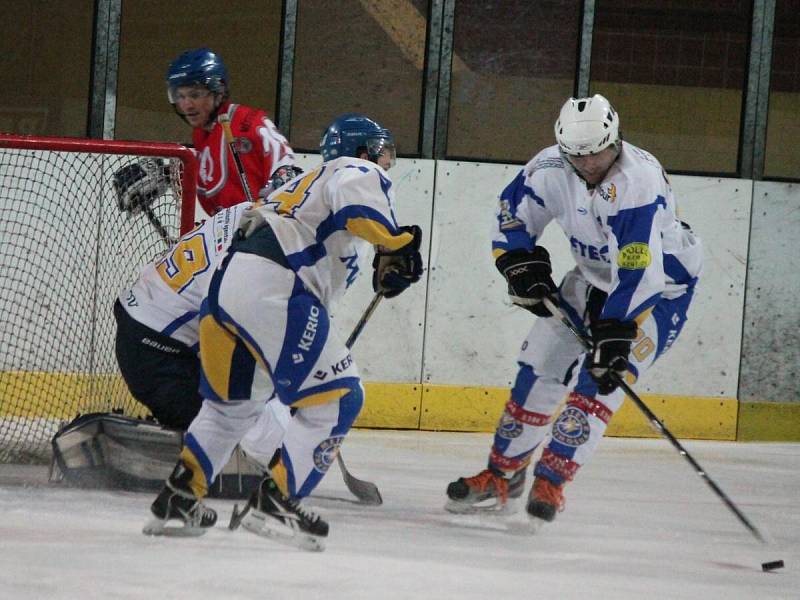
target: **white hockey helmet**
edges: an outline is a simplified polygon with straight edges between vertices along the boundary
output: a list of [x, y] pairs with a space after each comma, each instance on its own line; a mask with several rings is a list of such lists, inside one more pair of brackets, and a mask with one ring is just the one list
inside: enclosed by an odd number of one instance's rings
[[561, 109], [558, 119], [555, 124], [555, 133], [556, 139], [562, 151], [569, 155], [580, 156], [595, 154], [620, 141], [619, 126], [619, 118], [617, 113], [606, 98], [598, 93], [590, 98], [571, 98], [567, 100]]

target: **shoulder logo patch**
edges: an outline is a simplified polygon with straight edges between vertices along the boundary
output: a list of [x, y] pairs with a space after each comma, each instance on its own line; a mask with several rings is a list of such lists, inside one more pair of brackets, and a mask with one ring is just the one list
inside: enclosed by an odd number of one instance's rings
[[617, 190], [615, 184], [611, 183], [606, 191], [602, 186], [598, 188], [598, 192], [600, 196], [610, 203], [615, 203], [617, 195]]
[[644, 269], [650, 265], [652, 260], [651, 253], [647, 244], [640, 242], [635, 242], [626, 245], [621, 249], [617, 258], [617, 263], [619, 267], [623, 269], [634, 270]]

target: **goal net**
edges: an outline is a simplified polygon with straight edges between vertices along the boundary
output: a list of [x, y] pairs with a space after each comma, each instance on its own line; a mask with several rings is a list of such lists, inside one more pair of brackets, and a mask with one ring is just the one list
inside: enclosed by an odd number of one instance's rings
[[[111, 306], [120, 290], [137, 276], [140, 267], [168, 248], [164, 233], [173, 238], [193, 227], [197, 165], [190, 149], [174, 144], [0, 135], [0, 462], [38, 462], [50, 459], [50, 440], [60, 425], [83, 413], [115, 411], [132, 416], [147, 416], [147, 410], [131, 398], [118, 370], [114, 353], [115, 323]], [[113, 175], [125, 166], [140, 162], [148, 157], [160, 157], [170, 180], [165, 191], [151, 203], [149, 211], [121, 212], [113, 185]]]

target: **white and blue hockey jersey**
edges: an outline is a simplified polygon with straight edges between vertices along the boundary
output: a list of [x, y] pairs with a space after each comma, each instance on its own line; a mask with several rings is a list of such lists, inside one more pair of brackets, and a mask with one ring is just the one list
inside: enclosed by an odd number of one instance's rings
[[696, 283], [702, 268], [702, 248], [699, 239], [678, 219], [676, 203], [667, 177], [659, 162], [650, 153], [623, 141], [620, 155], [599, 185], [589, 187], [576, 173], [561, 155], [557, 145], [546, 148], [534, 157], [500, 195], [493, 233], [493, 252], [496, 257], [509, 250], [519, 248], [531, 250], [537, 243], [547, 225], [555, 219], [569, 241], [578, 274], [590, 284], [609, 295], [599, 318], [630, 320], [655, 304], [662, 297], [675, 299]]
[[392, 183], [386, 171], [375, 163], [357, 158], [344, 157], [329, 161], [291, 181], [269, 195], [263, 206], [255, 207], [254, 211], [267, 220], [283, 250], [290, 266], [310, 290], [327, 306], [339, 299], [366, 267], [373, 254], [372, 245], [381, 245], [393, 251], [411, 242], [412, 234], [399, 230], [394, 213]]
[[242, 203], [222, 210], [191, 231], [182, 236], [166, 255], [144, 266], [134, 284], [129, 288], [123, 289], [119, 295], [119, 301], [132, 318], [154, 330], [180, 341], [197, 351], [199, 337], [198, 318], [201, 304], [207, 293], [214, 268], [230, 245], [243, 212], [253, 205], [249, 203]]

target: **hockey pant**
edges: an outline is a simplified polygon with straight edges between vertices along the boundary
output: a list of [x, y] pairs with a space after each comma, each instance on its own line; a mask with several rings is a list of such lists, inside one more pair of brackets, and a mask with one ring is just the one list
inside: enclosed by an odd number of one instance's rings
[[[518, 360], [519, 367], [515, 382], [496, 430], [488, 465], [504, 472], [518, 471], [528, 465], [534, 452], [550, 432], [550, 438], [534, 470], [535, 476], [542, 476], [559, 485], [572, 479], [579, 468], [591, 458], [604, 434], [610, 420], [624, 400], [624, 393], [620, 388], [608, 395], [601, 395], [587, 368], [589, 357], [570, 331], [557, 318], [537, 318], [523, 344]], [[629, 357], [629, 373], [637, 378], [666, 352], [679, 335], [685, 323], [692, 294], [691, 289], [678, 298], [661, 300], [637, 319], [639, 330]], [[559, 291], [561, 308], [579, 329], [586, 333], [584, 324], [591, 287], [573, 271], [566, 276]], [[566, 395], [566, 406], [558, 410]]]
[[[356, 419], [363, 403], [363, 391], [356, 367], [346, 346], [331, 327], [327, 310], [316, 296], [306, 289], [294, 272], [258, 255], [235, 252], [223, 264], [222, 269], [215, 274], [201, 312], [200, 330], [201, 392], [205, 399], [203, 409], [189, 429], [182, 457], [194, 472], [192, 483], [195, 493], [202, 493], [205, 482], [213, 480], [256, 417], [256, 398], [262, 398], [274, 389], [278, 401], [296, 410], [286, 429], [278, 460], [271, 464], [270, 471], [284, 494], [296, 498], [307, 497], [321, 480], [334, 460], [340, 444]], [[267, 444], [259, 449], [262, 460], [270, 452]], [[255, 452], [251, 444], [244, 452]]]
[[114, 314], [117, 324], [115, 344], [115, 352], [121, 373], [133, 397], [149, 409], [161, 425], [184, 432], [200, 409], [203, 400], [197, 392], [200, 378], [200, 367], [196, 352], [185, 344], [150, 328], [131, 317], [118, 300], [114, 304]]

